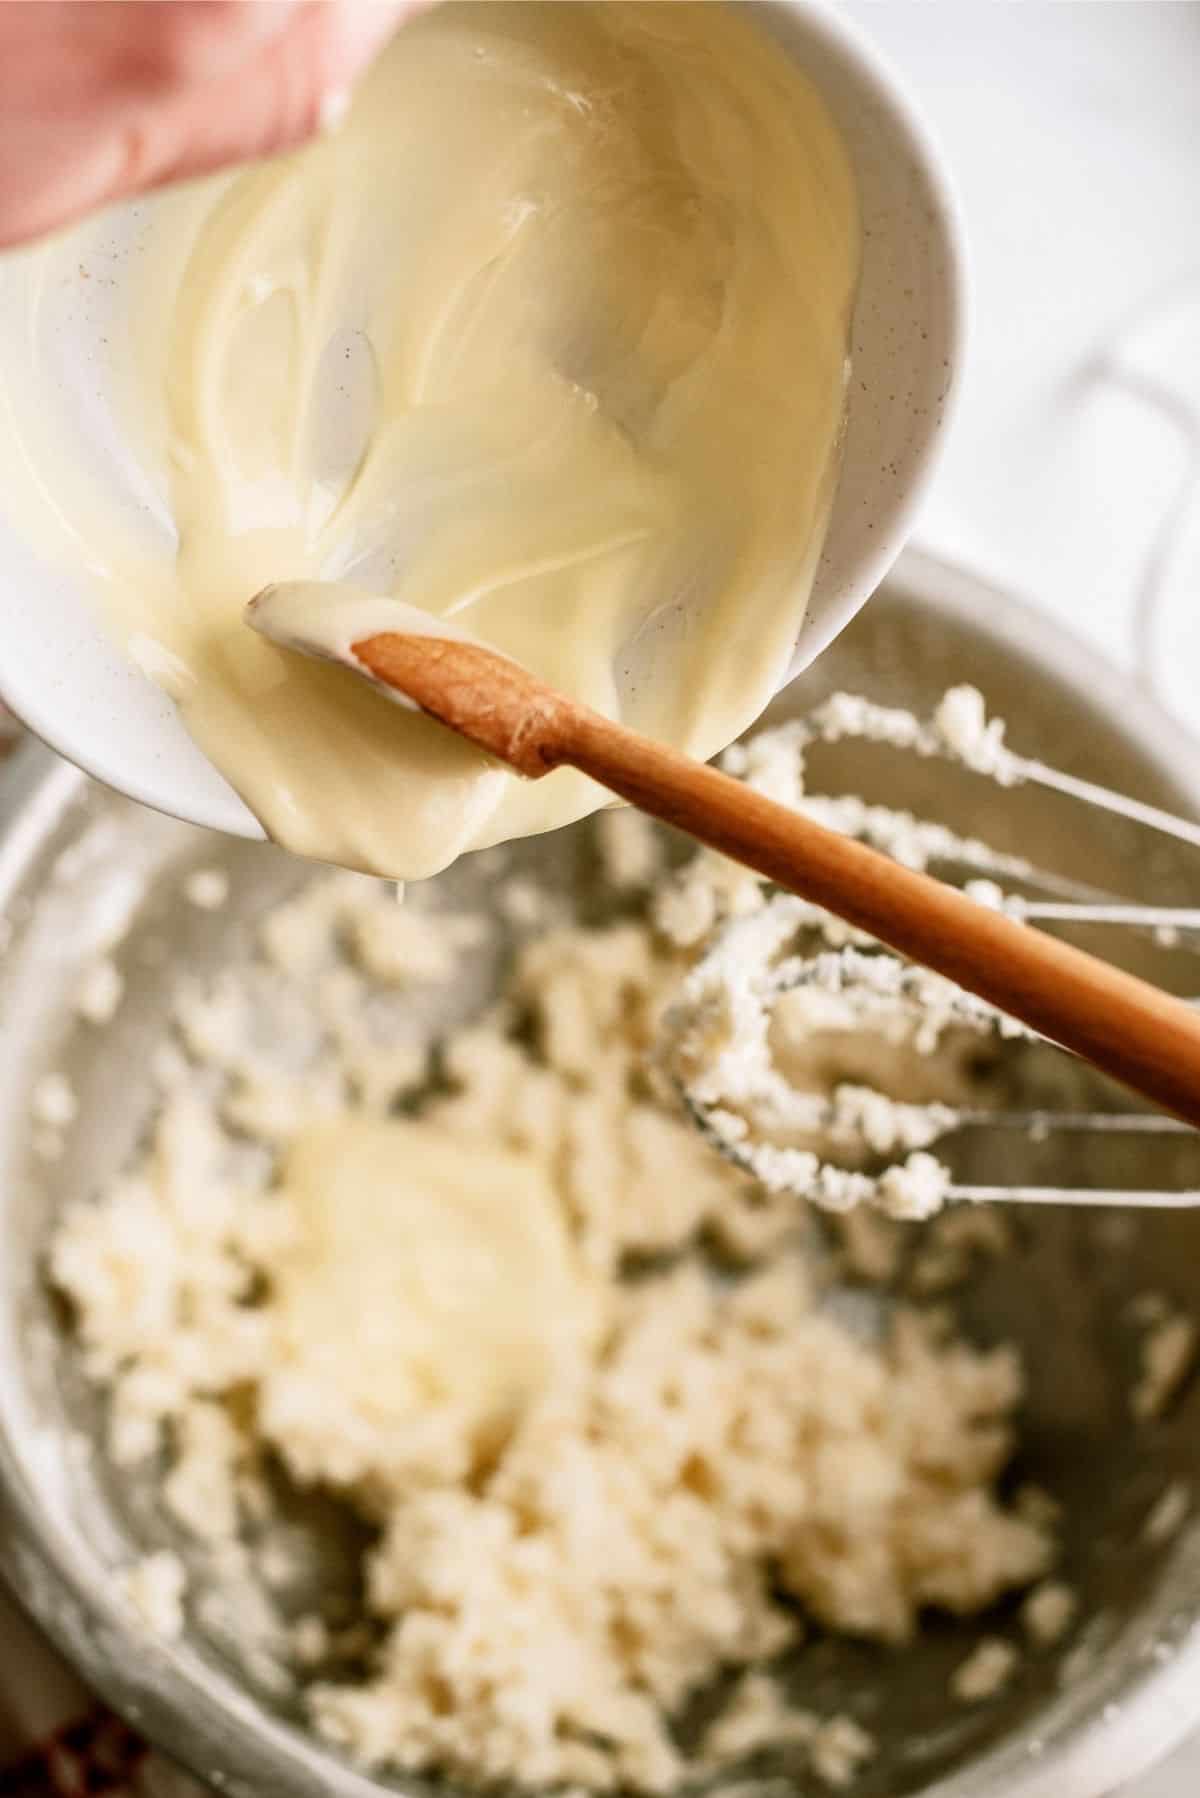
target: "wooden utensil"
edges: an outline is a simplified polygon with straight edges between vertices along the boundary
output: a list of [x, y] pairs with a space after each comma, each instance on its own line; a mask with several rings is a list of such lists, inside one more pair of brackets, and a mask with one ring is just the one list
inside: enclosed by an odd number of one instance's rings
[[[775, 802], [734, 779], [567, 698], [497, 651], [472, 640], [387, 630], [354, 641], [336, 656], [529, 779], [572, 766], [635, 806], [826, 909], [913, 960], [953, 980], [1192, 1125], [1200, 1125], [1200, 1016], [1187, 1003], [1079, 949], [969, 899], [961, 892]], [[256, 628], [328, 658], [329, 642], [306, 644], [255, 616]]]

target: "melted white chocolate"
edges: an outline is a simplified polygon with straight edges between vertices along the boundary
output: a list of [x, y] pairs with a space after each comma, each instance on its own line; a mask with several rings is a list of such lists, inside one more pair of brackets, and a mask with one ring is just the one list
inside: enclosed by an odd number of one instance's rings
[[[300, 1133], [289, 1149], [280, 1184], [297, 1224], [273, 1271], [279, 1348], [293, 1394], [329, 1381], [331, 1367], [349, 1408], [362, 1410], [377, 1428], [415, 1431], [431, 1405], [445, 1405], [478, 1451], [510, 1430], [514, 1418], [569, 1356], [582, 1350], [600, 1320], [595, 1296], [575, 1261], [558, 1193], [534, 1160], [496, 1146], [457, 1142], [450, 1133], [400, 1119], [326, 1121]], [[339, 1346], [351, 1319], [356, 1350], [348, 1357]]]
[[[128, 361], [126, 427], [178, 533], [173, 558], [147, 556], [96, 506], [85, 529], [94, 579], [136, 656], [179, 701], [190, 730], [277, 839], [298, 852], [402, 878], [430, 874], [465, 849], [566, 823], [602, 803], [603, 794], [571, 770], [525, 786], [426, 719], [397, 710], [344, 671], [307, 662], [255, 636], [242, 622], [244, 602], [268, 581], [347, 581], [456, 621], [577, 698], [706, 758], [751, 722], [781, 678], [805, 607], [835, 481], [859, 243], [849, 162], [817, 92], [749, 17], [718, 4], [446, 5], [406, 27], [363, 87], [341, 131], [288, 158], [167, 197], [154, 207], [155, 253], [142, 267]], [[68, 238], [47, 255], [79, 259]]]

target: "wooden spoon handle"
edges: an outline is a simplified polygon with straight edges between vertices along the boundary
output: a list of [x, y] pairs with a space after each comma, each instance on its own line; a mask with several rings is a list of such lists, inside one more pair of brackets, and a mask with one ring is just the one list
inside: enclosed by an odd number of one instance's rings
[[827, 909], [908, 957], [948, 977], [1193, 1125], [1200, 1125], [1200, 1016], [1188, 1004], [1095, 957], [973, 901], [959, 891], [790, 810], [730, 777], [582, 708], [570, 707], [556, 718], [556, 740], [546, 753], [556, 762], [573, 765], [634, 805]]
[[638, 807], [832, 912], [913, 960], [953, 980], [1194, 1126], [1200, 1126], [1200, 1015], [1180, 1000], [1068, 944], [974, 902], [960, 892], [767, 799], [742, 783], [575, 703], [484, 645], [383, 632], [353, 645], [355, 663], [529, 778], [568, 763]]

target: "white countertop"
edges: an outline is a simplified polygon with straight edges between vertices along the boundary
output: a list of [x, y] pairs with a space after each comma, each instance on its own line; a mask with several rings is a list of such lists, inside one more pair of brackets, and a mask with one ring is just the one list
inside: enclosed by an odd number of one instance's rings
[[[927, 541], [1049, 607], [1133, 670], [1139, 638], [1149, 659], [1167, 670], [1166, 695], [1186, 718], [1200, 661], [1200, 609], [1185, 602], [1200, 581], [1200, 490], [1162, 592], [1157, 643], [1136, 626], [1136, 599], [1163, 524], [1200, 457], [1200, 7], [1140, 0], [1074, 4], [996, 4], [994, 0], [854, 0], [844, 9], [877, 40], [932, 121], [957, 179], [972, 250], [975, 320], [959, 415], [923, 529]], [[1123, 385], [1120, 369], [1164, 386], [1166, 406]]]

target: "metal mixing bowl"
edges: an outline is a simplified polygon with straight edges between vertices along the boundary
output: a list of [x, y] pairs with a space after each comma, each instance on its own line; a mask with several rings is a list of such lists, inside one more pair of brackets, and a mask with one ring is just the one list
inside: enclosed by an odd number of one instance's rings
[[[3, 1302], [0, 1306], [0, 1563], [23, 1603], [91, 1683], [153, 1741], [211, 1783], [253, 1798], [369, 1798], [381, 1785], [346, 1766], [305, 1732], [294, 1695], [256, 1679], [215, 1631], [192, 1628], [178, 1645], [153, 1641], [134, 1622], [111, 1576], [138, 1549], [173, 1539], [148, 1490], [132, 1491], [92, 1448], [99, 1411], [74, 1365], [68, 1323], [42, 1280], [42, 1255], [54, 1211], [71, 1197], [92, 1192], [129, 1157], [153, 1102], [147, 1062], [164, 1029], [173, 980], [249, 955], [254, 918], [309, 874], [274, 849], [211, 836], [113, 798], [32, 748], [7, 775], [9, 819], [0, 847], [0, 901], [12, 932], [0, 977]], [[1125, 1315], [1129, 1300], [1150, 1288], [1200, 1310], [1200, 1214], [1162, 1213], [1136, 1217], [1043, 1211], [1020, 1216], [1014, 1254], [984, 1271], [963, 1302], [967, 1326], [981, 1341], [1015, 1338], [1026, 1358], [1030, 1386], [1015, 1477], [1046, 1486], [1066, 1503], [1064, 1572], [1083, 1595], [1084, 1629], [1063, 1654], [1029, 1655], [1008, 1692], [988, 1705], [953, 1708], [945, 1697], [949, 1673], [995, 1616], [981, 1624], [936, 1623], [904, 1652], [813, 1638], [797, 1655], [792, 1678], [818, 1708], [846, 1705], [866, 1721], [883, 1748], [855, 1788], [866, 1798], [1097, 1798], [1154, 1761], [1200, 1718], [1200, 1526], [1156, 1542], [1145, 1522], [1172, 1481], [1200, 1487], [1200, 1390], [1189, 1388], [1162, 1422], [1134, 1432], [1128, 1414], [1137, 1338]], [[963, 677], [982, 685], [1021, 749], [1165, 805], [1200, 815], [1200, 753], [1187, 737], [1048, 623], [964, 575], [911, 555], [881, 595], [776, 709], [785, 709], [839, 685], [920, 706]], [[1050, 798], [1006, 793], [926, 764], [909, 769], [862, 748], [838, 752], [848, 779], [1136, 898], [1195, 899], [1195, 857]], [[108, 1030], [79, 1021], [71, 1003], [81, 967], [118, 921], [129, 925], [118, 953], [128, 997]], [[32, 1085], [49, 1067], [65, 1069], [79, 1092], [80, 1112], [61, 1160], [39, 1160], [29, 1108]], [[524, 846], [518, 858], [553, 881], [586, 887], [588, 835], [584, 827]], [[1048, 1143], [1037, 1177], [1100, 1178], [1117, 1171], [1111, 1151]], [[200, 864], [229, 871], [230, 904], [211, 914], [180, 902], [181, 878]], [[1186, 991], [1194, 959], [1144, 946], [1129, 959]], [[448, 892], [479, 890], [486, 876], [469, 861], [444, 879]], [[796, 1790], [784, 1760], [764, 1772], [772, 1794]], [[1003, 1178], [1002, 1148], [977, 1149]], [[454, 1002], [466, 1014], [479, 996], [465, 989]], [[320, 1518], [337, 1550], [337, 1531], [328, 1506]]]

